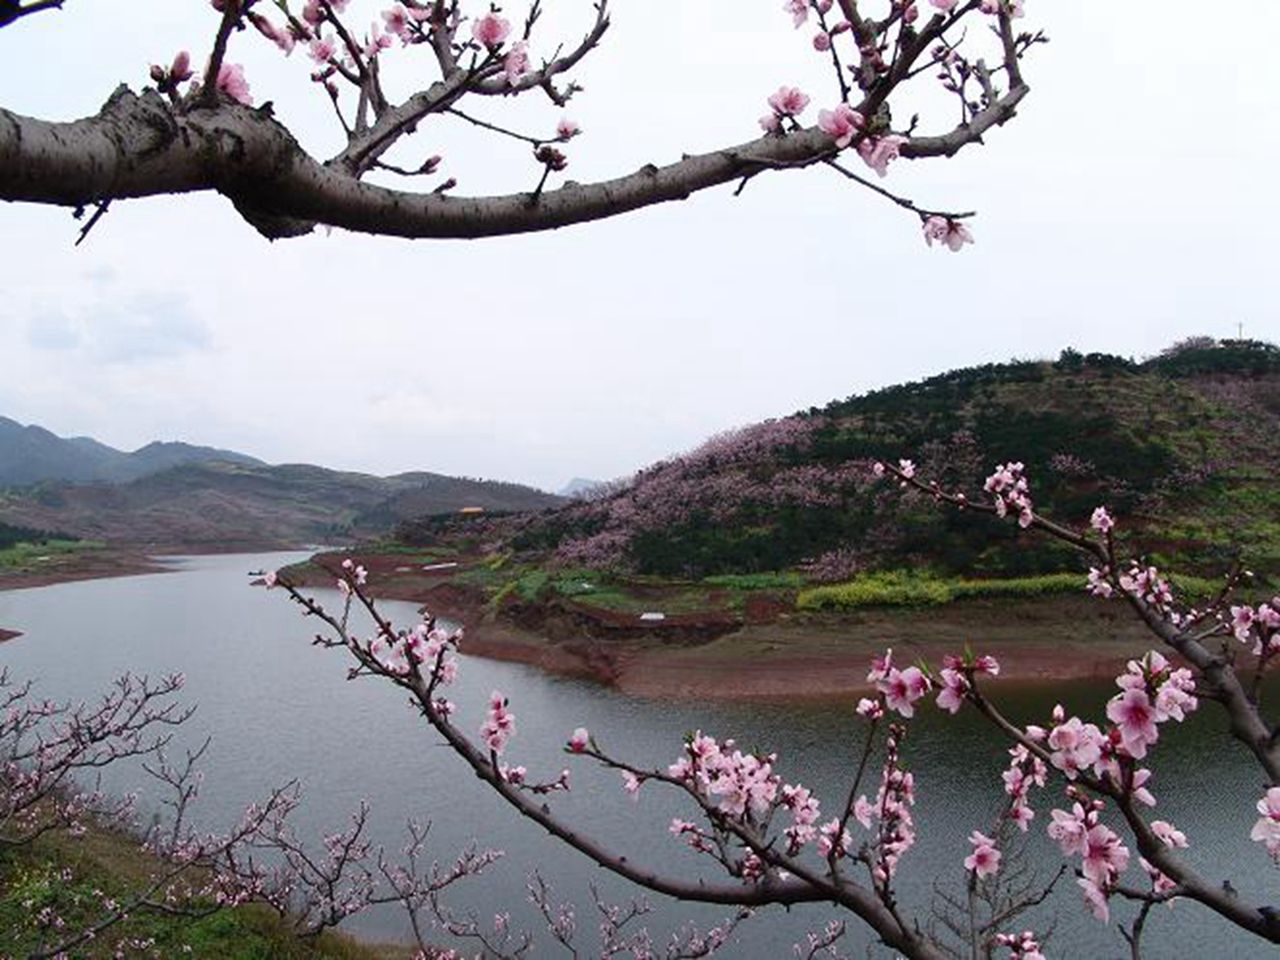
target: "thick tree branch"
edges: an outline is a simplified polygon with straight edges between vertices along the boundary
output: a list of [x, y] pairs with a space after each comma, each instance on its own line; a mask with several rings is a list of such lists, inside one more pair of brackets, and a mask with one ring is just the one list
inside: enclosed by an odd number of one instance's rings
[[[832, 157], [836, 152], [828, 136], [813, 127], [781, 137], [766, 137], [660, 167], [647, 165], [630, 175], [586, 185], [572, 183], [536, 196], [528, 194], [467, 198], [426, 195], [361, 183], [355, 177], [426, 114], [446, 108], [468, 88], [467, 74], [461, 72], [385, 113], [341, 154], [325, 165], [310, 157], [267, 111], [256, 111], [222, 99], [177, 110], [151, 89], [138, 96], [121, 87], [96, 116], [68, 123], [53, 123], [0, 110], [0, 199], [79, 207], [105, 200], [211, 190], [227, 195], [263, 235], [274, 238], [304, 234], [319, 223], [360, 232], [413, 238], [473, 238], [546, 230], [608, 217], [676, 199], [776, 167], [800, 167]], [[1026, 87], [1014, 91], [963, 126], [941, 137], [912, 139], [901, 147], [904, 157], [951, 155], [1009, 116]]]

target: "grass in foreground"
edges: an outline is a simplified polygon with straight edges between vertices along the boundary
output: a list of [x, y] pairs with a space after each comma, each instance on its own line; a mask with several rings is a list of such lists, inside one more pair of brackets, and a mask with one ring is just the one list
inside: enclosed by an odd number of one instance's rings
[[[40, 914], [47, 909], [63, 918], [65, 932], [84, 929], [101, 917], [104, 896], [126, 903], [132, 891], [137, 891], [157, 865], [129, 836], [95, 827], [82, 837], [48, 836], [27, 847], [0, 850], [0, 957], [24, 957], [41, 946]], [[124, 946], [129, 956], [208, 958], [212, 960], [407, 960], [413, 952], [405, 947], [378, 947], [362, 944], [342, 934], [329, 932], [306, 942], [294, 936], [286, 920], [263, 906], [245, 906], [196, 919], [139, 911], [72, 951], [69, 956], [91, 960], [113, 957]], [[56, 941], [51, 932], [44, 941], [47, 946]]]

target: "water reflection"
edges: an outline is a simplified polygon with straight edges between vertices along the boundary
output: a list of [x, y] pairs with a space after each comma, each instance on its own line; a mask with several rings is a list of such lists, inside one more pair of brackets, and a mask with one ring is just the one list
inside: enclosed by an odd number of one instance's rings
[[[45, 696], [91, 697], [123, 670], [187, 673], [187, 695], [200, 709], [182, 734], [191, 744], [213, 735], [201, 814], [211, 826], [229, 824], [242, 807], [274, 785], [298, 777], [306, 794], [297, 824], [303, 834], [338, 828], [363, 797], [373, 805], [376, 839], [397, 850], [409, 818], [432, 821], [432, 851], [444, 861], [472, 842], [507, 852], [486, 878], [458, 889], [451, 902], [484, 918], [509, 909], [515, 923], [533, 924], [524, 889], [526, 875], [535, 867], [554, 884], [557, 896], [577, 902], [582, 942], [593, 943], [588, 883], [617, 900], [631, 896], [631, 889], [513, 816], [417, 721], [396, 689], [367, 680], [347, 681], [342, 655], [309, 646], [314, 629], [281, 594], [248, 589], [246, 571], [292, 562], [298, 554], [186, 558], [171, 573], [0, 593], [0, 624], [26, 634], [0, 647], [0, 661], [18, 676], [38, 676]], [[490, 690], [507, 691], [519, 722], [509, 759], [551, 779], [565, 766], [572, 768], [575, 790], [557, 805], [583, 829], [615, 841], [631, 857], [689, 878], [706, 866], [667, 835], [669, 819], [691, 811], [650, 785], [635, 804], [625, 799], [618, 779], [565, 756], [559, 748], [573, 728], [586, 725], [610, 751], [644, 765], [664, 766], [675, 757], [684, 732], [699, 729], [779, 752], [783, 777], [803, 782], [834, 807], [847, 782], [860, 734], [848, 704], [694, 704], [630, 698], [585, 682], [545, 676], [521, 666], [467, 658], [456, 693], [464, 727], [478, 728]], [[1210, 878], [1230, 877], [1243, 894], [1266, 902], [1275, 889], [1265, 852], [1247, 840], [1261, 776], [1227, 737], [1221, 717], [1207, 708], [1180, 729], [1167, 731], [1153, 762], [1160, 815], [1188, 833], [1190, 860]], [[920, 841], [902, 862], [901, 900], [926, 915], [935, 882], [961, 884], [969, 831], [988, 827], [1001, 799], [999, 775], [1005, 764], [1004, 746], [979, 719], [963, 713], [953, 720], [930, 708], [922, 712], [903, 751], [917, 776]], [[1185, 904], [1159, 910], [1148, 925], [1153, 956], [1196, 957], [1227, 951], [1237, 957], [1272, 956], [1272, 950], [1234, 935], [1200, 909]], [[1069, 878], [1034, 922], [1058, 921], [1052, 956], [1109, 957], [1127, 953], [1117, 934], [1084, 914]], [[791, 944], [823, 923], [831, 910], [770, 911], [740, 928], [733, 956], [789, 956]], [[1111, 691], [1088, 683], [1004, 692], [1003, 701], [1014, 717], [1043, 719], [1055, 697], [1072, 708], [1097, 707]], [[653, 896], [657, 916], [649, 928], [661, 933], [692, 919], [706, 926], [726, 916], [726, 908], [678, 906]], [[1047, 875], [1058, 868], [1056, 848], [1043, 838], [1043, 823], [1060, 793], [1041, 794], [1029, 855]], [[380, 938], [403, 936], [406, 925], [393, 911], [361, 916], [353, 928]], [[416, 617], [410, 604], [387, 604], [387, 611], [404, 622]], [[134, 774], [113, 771], [112, 787], [133, 786]], [[1130, 917], [1131, 907], [1116, 903], [1113, 920]], [[854, 944], [868, 941], [855, 922], [850, 925]]]

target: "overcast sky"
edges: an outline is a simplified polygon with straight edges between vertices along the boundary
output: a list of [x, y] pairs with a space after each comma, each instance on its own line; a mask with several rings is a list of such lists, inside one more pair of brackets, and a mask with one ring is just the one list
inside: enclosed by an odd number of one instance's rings
[[[331, 233], [269, 245], [214, 195], [118, 203], [81, 248], [72, 248], [78, 226], [64, 209], [6, 206], [0, 210], [0, 414], [130, 449], [157, 438], [235, 448], [273, 462], [305, 461], [383, 474], [414, 469], [516, 480], [555, 489], [572, 477], [618, 477], [723, 429], [950, 368], [1015, 357], [1053, 357], [1065, 346], [1144, 357], [1189, 334], [1277, 339], [1280, 112], [1279, 6], [1272, 1], [1119, 3], [1108, 0], [1026, 0], [1026, 26], [1046, 28], [1053, 42], [1034, 51], [1024, 70], [1033, 89], [1017, 119], [953, 161], [899, 162], [886, 183], [930, 207], [977, 210], [976, 245], [957, 255], [925, 248], [915, 219], [822, 168], [757, 178], [739, 198], [727, 187], [675, 204], [550, 234], [473, 242], [405, 241]], [[780, 0], [615, 0], [614, 29], [578, 74], [585, 89], [568, 110], [586, 132], [568, 146], [572, 178], [588, 181], [752, 138], [767, 95], [783, 83], [797, 83], [814, 96], [808, 119], [837, 98], [805, 31], [793, 32]], [[67, 0], [66, 9], [0, 30], [0, 107], [61, 120], [93, 113], [119, 82], [142, 86], [149, 65], [186, 46], [202, 61], [217, 19], [203, 0]], [[255, 36], [236, 38], [229, 60], [243, 62], [257, 100], [268, 99], [314, 155], [333, 153], [340, 133], [312, 84], [303, 50], [287, 61]], [[439, 152], [464, 193], [530, 189], [537, 176], [523, 147], [476, 136], [445, 120], [402, 155], [409, 162]], [[582, 34], [591, 19], [588, 0], [556, 0], [534, 55]], [[531, 98], [480, 104], [475, 113], [549, 131], [561, 112]], [[395, 52], [396, 80], [413, 81], [417, 52]], [[376, 16], [379, 0], [351, 0]]]

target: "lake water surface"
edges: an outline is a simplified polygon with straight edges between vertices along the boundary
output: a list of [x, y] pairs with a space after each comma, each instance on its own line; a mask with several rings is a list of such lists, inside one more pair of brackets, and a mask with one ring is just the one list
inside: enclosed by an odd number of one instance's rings
[[[306, 793], [295, 826], [312, 837], [339, 829], [362, 798], [371, 802], [375, 840], [398, 850], [407, 819], [432, 821], [432, 853], [445, 863], [471, 842], [506, 852], [485, 877], [454, 888], [449, 903], [485, 920], [509, 910], [515, 925], [536, 926], [524, 898], [526, 877], [535, 867], [553, 884], [557, 897], [577, 903], [580, 949], [588, 956], [595, 941], [589, 884], [611, 899], [626, 900], [629, 888], [517, 818], [412, 713], [403, 694], [384, 682], [346, 679], [345, 655], [309, 645], [315, 628], [282, 593], [249, 588], [246, 571], [292, 563], [299, 553], [182, 558], [172, 573], [0, 592], [0, 623], [25, 635], [0, 647], [0, 662], [18, 678], [37, 677], [43, 695], [58, 698], [92, 697], [123, 671], [187, 674], [185, 698], [199, 708], [180, 736], [193, 745], [212, 735], [200, 815], [210, 828], [230, 825], [244, 806], [280, 783], [298, 777]], [[666, 833], [672, 816], [695, 817], [676, 799], [647, 786], [635, 804], [625, 797], [617, 779], [559, 750], [573, 728], [586, 725], [608, 751], [644, 766], [664, 766], [677, 756], [684, 733], [696, 729], [779, 753], [779, 773], [812, 788], [832, 811], [845, 786], [862, 732], [852, 715], [852, 701], [821, 704], [696, 704], [634, 698], [582, 681], [547, 676], [524, 666], [465, 657], [455, 699], [464, 728], [479, 728], [491, 689], [509, 694], [519, 728], [505, 758], [543, 779], [571, 767], [575, 790], [553, 803], [587, 831], [612, 840], [631, 857], [689, 877], [707, 868]], [[1222, 719], [1208, 703], [1187, 725], [1166, 725], [1153, 765], [1160, 815], [1186, 832], [1192, 844], [1187, 857], [1209, 878], [1225, 877], [1255, 902], [1280, 902], [1276, 873], [1261, 847], [1247, 840], [1263, 782], [1259, 772], [1227, 736]], [[974, 717], [949, 718], [931, 707], [921, 711], [903, 751], [917, 779], [919, 842], [901, 862], [898, 887], [903, 904], [925, 918], [935, 883], [961, 889], [968, 832], [988, 829], [1000, 802], [1005, 745]], [[1190, 903], [1156, 910], [1148, 924], [1149, 957], [1275, 956], [1275, 949], [1228, 931], [1214, 916]], [[1085, 914], [1074, 883], [1067, 877], [1047, 905], [1021, 927], [1057, 924], [1050, 957], [1121, 957], [1129, 954], [1118, 934]], [[728, 956], [785, 957], [807, 930], [819, 928], [834, 911], [815, 908], [762, 911], [740, 927]], [[1049, 690], [1010, 690], [1002, 699], [1014, 717], [1044, 719], [1053, 700], [1096, 708], [1112, 691], [1102, 686], [1074, 684]], [[727, 915], [727, 908], [691, 907], [653, 896], [649, 930], [664, 934], [690, 921], [706, 926]], [[1042, 833], [1050, 808], [1065, 805], [1053, 787], [1032, 798], [1037, 811], [1031, 855], [1050, 876], [1061, 860]], [[407, 926], [391, 911], [368, 914], [351, 923], [353, 931], [383, 940], [403, 937]], [[847, 951], [860, 956], [869, 939], [851, 917]], [[387, 602], [383, 608], [400, 623], [417, 621], [413, 605]], [[111, 787], [134, 785], [136, 772], [112, 771]], [[1128, 920], [1134, 909], [1115, 899], [1112, 920]], [[1145, 884], [1135, 857], [1127, 882]], [[544, 939], [535, 956], [554, 954]]]

